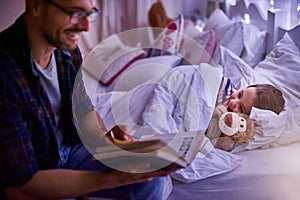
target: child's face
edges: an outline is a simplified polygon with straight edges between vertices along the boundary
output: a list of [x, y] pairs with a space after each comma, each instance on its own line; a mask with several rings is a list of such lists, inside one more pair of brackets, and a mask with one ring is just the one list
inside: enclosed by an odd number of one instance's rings
[[225, 103], [225, 107], [226, 107], [228, 111], [239, 113], [243, 113], [249, 115], [251, 111], [251, 109], [254, 104], [254, 100], [256, 96], [256, 87], [251, 87], [241, 90], [240, 90], [232, 94], [229, 98]]

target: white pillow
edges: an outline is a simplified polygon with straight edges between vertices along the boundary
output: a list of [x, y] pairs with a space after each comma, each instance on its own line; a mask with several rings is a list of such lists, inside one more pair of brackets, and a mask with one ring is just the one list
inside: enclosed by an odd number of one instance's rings
[[221, 45], [226, 47], [238, 55], [241, 55], [243, 49], [243, 45], [241, 45], [243, 42], [243, 38], [242, 23], [235, 23], [228, 18], [222, 10], [218, 9], [216, 9], [211, 15], [207, 21], [205, 27], [204, 26], [204, 31], [213, 31], [215, 32], [216, 42], [216, 46], [215, 53], [213, 57], [214, 61], [218, 63], [219, 59], [219, 48]]
[[208, 20], [204, 28], [205, 31], [211, 30], [215, 32], [217, 43], [215, 53], [213, 57], [214, 61], [218, 64], [220, 57], [219, 50], [220, 46], [224, 46], [246, 61], [247, 64], [253, 67], [260, 61], [264, 58], [265, 54], [266, 46], [266, 32], [261, 30], [257, 26], [250, 24], [246, 24], [243, 22], [235, 22], [229, 19], [222, 10], [216, 9], [212, 14]]
[[257, 148], [264, 148], [275, 147], [292, 143], [300, 140], [300, 123], [299, 125], [300, 117], [300, 109], [299, 105], [293, 105], [289, 104], [278, 116], [275, 113], [268, 110], [264, 110], [253, 108], [251, 112], [250, 117], [255, 123], [257, 128], [254, 140], [249, 143], [245, 148], [249, 150]]
[[266, 51], [266, 47], [267, 43], [266, 42], [267, 32], [265, 31], [260, 30], [260, 28], [256, 26], [251, 24], [247, 24], [243, 23], [243, 40], [244, 48], [241, 57], [245, 62], [253, 68], [254, 67], [261, 61], [264, 59]]
[[[214, 32], [210, 31], [206, 31], [200, 32], [199, 30], [196, 34], [192, 35], [184, 34], [181, 40], [181, 45], [179, 50], [179, 54], [188, 61], [187, 65], [191, 64], [195, 64], [195, 65], [203, 63], [210, 63], [210, 62], [215, 50], [216, 41], [215, 40], [215, 36]], [[190, 27], [187, 31], [191, 30], [191, 28]]]
[[299, 50], [296, 45], [293, 41], [286, 33], [281, 40], [276, 44], [274, 48], [269, 54], [264, 61], [260, 62], [255, 68], [256, 72], [264, 75], [268, 80], [281, 89], [288, 101], [289, 100], [296, 101], [300, 102], [300, 83], [299, 79], [300, 75], [300, 54]]
[[[256, 131], [257, 135], [255, 140], [251, 142], [247, 148], [251, 149], [261, 147], [272, 147], [291, 143], [300, 140], [300, 107], [299, 109], [300, 102], [299, 93], [300, 84], [298, 80], [300, 67], [300, 56], [291, 56], [300, 53], [294, 48], [296, 47], [294, 43], [289, 43], [285, 40], [291, 40], [285, 37], [276, 46], [267, 58], [253, 69], [240, 58], [229, 50], [223, 47], [221, 49], [221, 61], [220, 63], [224, 71], [224, 76], [230, 77], [238, 89], [243, 88], [251, 84], [260, 83], [266, 83], [271, 84], [283, 91], [284, 96], [287, 101], [285, 106], [285, 110], [279, 116], [267, 110], [263, 110], [255, 108], [251, 111], [250, 117], [252, 117], [258, 125]], [[279, 52], [278, 49], [284, 49], [284, 52]], [[282, 67], [287, 65], [289, 68]], [[289, 93], [290, 91], [294, 91], [294, 93]], [[283, 73], [283, 77], [279, 75]], [[284, 76], [288, 77], [285, 80]], [[271, 55], [277, 55], [275, 57]]]
[[250, 117], [254, 122], [256, 126], [256, 131], [254, 136], [254, 140], [249, 143], [245, 148], [249, 150], [259, 148], [265, 148], [275, 146], [277, 145], [272, 144], [279, 138], [280, 138], [286, 128], [287, 120], [287, 112], [286, 110], [282, 111], [278, 116], [275, 112], [268, 110], [264, 110], [253, 107], [250, 114]]
[[263, 75], [274, 85], [280, 89], [283, 93], [286, 100], [287, 120], [286, 128], [281, 137], [274, 142], [281, 145], [286, 144], [300, 140], [300, 107], [299, 109], [300, 101], [300, 83], [299, 79], [300, 75], [300, 54], [299, 50], [297, 46], [287, 33], [286, 33], [280, 41], [276, 44], [274, 48], [266, 58], [265, 60], [261, 62], [256, 66], [254, 70], [258, 73]]
[[291, 143], [300, 140], [300, 109], [299, 102], [294, 104], [290, 102], [287, 109], [287, 113], [288, 113], [287, 117], [287, 121], [286, 128], [280, 138], [279, 138], [273, 143], [274, 147], [276, 145], [283, 145]]
[[250, 85], [253, 84], [264, 83], [271, 84], [271, 82], [263, 76], [251, 68], [248, 64], [227, 48], [221, 46], [220, 49], [220, 60], [219, 64], [223, 69], [223, 73], [226, 77], [230, 78], [237, 89], [245, 88]]
[[228, 26], [232, 24], [234, 24], [233, 23], [221, 9], [215, 9], [213, 13], [210, 16], [205, 25], [204, 29], [207, 30], [218, 30], [222, 28], [223, 27]]
[[221, 46], [223, 46], [229, 49], [237, 55], [241, 55], [243, 50], [243, 26], [242, 22], [238, 22], [240, 23], [234, 23], [229, 26], [224, 27], [224, 29], [216, 30], [215, 33], [217, 38], [220, 38], [217, 40], [216, 51], [217, 51], [214, 55], [213, 57], [214, 61], [218, 63], [219, 60], [218, 49]]

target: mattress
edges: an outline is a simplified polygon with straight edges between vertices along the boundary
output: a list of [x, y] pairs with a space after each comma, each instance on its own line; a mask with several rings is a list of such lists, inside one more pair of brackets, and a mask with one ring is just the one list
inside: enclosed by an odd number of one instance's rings
[[259, 149], [248, 151], [244, 151], [237, 154], [243, 157], [243, 159], [240, 166], [230, 172], [208, 178], [195, 182], [186, 184], [173, 180], [173, 190], [167, 200], [197, 199], [207, 199], [211, 200], [216, 199], [229, 200], [248, 200], [258, 200], [262, 199], [279, 200], [286, 199], [290, 200], [299, 199], [300, 195], [299, 184], [300, 186], [300, 142], [289, 144], [290, 145], [266, 149]]

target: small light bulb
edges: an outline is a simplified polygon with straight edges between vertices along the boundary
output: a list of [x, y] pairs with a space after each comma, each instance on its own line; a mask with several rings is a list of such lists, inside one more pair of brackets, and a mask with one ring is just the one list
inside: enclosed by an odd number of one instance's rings
[[251, 19], [250, 21], [250, 15], [247, 13], [245, 13], [244, 16], [244, 21], [246, 24], [250, 24]]
[[269, 1], [271, 8], [272, 11], [274, 8], [274, 2], [275, 4], [274, 0], [270, 0], [270, 3]]

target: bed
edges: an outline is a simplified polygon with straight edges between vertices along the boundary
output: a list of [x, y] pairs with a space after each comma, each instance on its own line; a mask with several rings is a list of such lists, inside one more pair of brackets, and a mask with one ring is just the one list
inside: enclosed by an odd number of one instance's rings
[[[271, 83], [282, 90], [286, 101], [285, 109], [278, 115], [254, 108], [249, 116], [255, 121], [257, 128], [255, 138], [249, 145], [239, 146], [231, 152], [214, 149], [204, 157], [198, 159], [188, 168], [182, 169], [171, 175], [170, 179], [172, 183], [166, 191], [167, 200], [192, 199], [273, 199], [299, 199], [300, 193], [298, 187], [300, 183], [300, 87], [299, 83], [300, 71], [300, 25], [296, 26], [289, 30], [278, 27], [274, 21], [276, 17], [276, 12], [269, 11], [263, 14], [259, 7], [255, 4], [247, 4], [242, 0], [236, 5], [230, 9], [230, 19], [222, 10], [215, 10], [207, 21], [203, 32], [198, 32], [194, 30], [190, 23], [180, 16], [171, 27], [173, 31], [161, 30], [154, 44], [142, 43], [133, 39], [134, 32], [112, 37], [93, 50], [87, 57], [83, 65], [84, 79], [88, 93], [104, 121], [108, 129], [119, 123], [131, 124], [131, 129], [139, 133], [148, 133], [149, 129], [140, 129], [142, 125], [138, 124], [139, 132], [136, 128], [137, 119], [142, 116], [147, 102], [152, 101], [154, 106], [160, 104], [159, 97], [165, 92], [160, 89], [152, 97], [154, 86], [147, 89], [140, 87], [152, 83], [162, 83], [165, 76], [172, 77], [172, 71], [181, 70], [188, 66], [183, 74], [188, 73], [195, 66], [202, 66], [200, 74], [205, 83], [200, 87], [207, 87], [204, 93], [211, 95], [202, 99], [209, 99], [205, 104], [206, 113], [200, 125], [192, 121], [194, 113], [191, 114], [188, 122], [184, 122], [184, 128], [189, 129], [205, 128], [208, 122], [205, 118], [211, 115], [211, 103], [216, 99], [212, 93], [218, 83], [218, 78], [220, 74], [231, 78], [237, 88], [243, 88], [250, 84], [257, 83]], [[131, 116], [127, 115], [125, 105], [129, 105], [132, 100], [140, 103], [133, 104], [137, 114], [133, 120], [128, 120]], [[174, 125], [163, 127], [151, 127], [151, 130], [175, 131]], [[149, 30], [140, 29], [139, 34], [149, 34]], [[112, 112], [112, 106], [117, 110], [123, 110], [119, 113]], [[167, 87], [176, 85], [176, 78]], [[172, 105], [163, 104], [169, 109], [174, 109]], [[209, 73], [211, 78], [205, 78], [204, 73]], [[208, 65], [213, 71], [206, 71]], [[160, 51], [153, 51], [153, 46], [158, 49]], [[98, 68], [100, 62], [104, 67]], [[195, 50], [200, 53], [194, 55]], [[187, 97], [190, 93], [184, 93]]]

